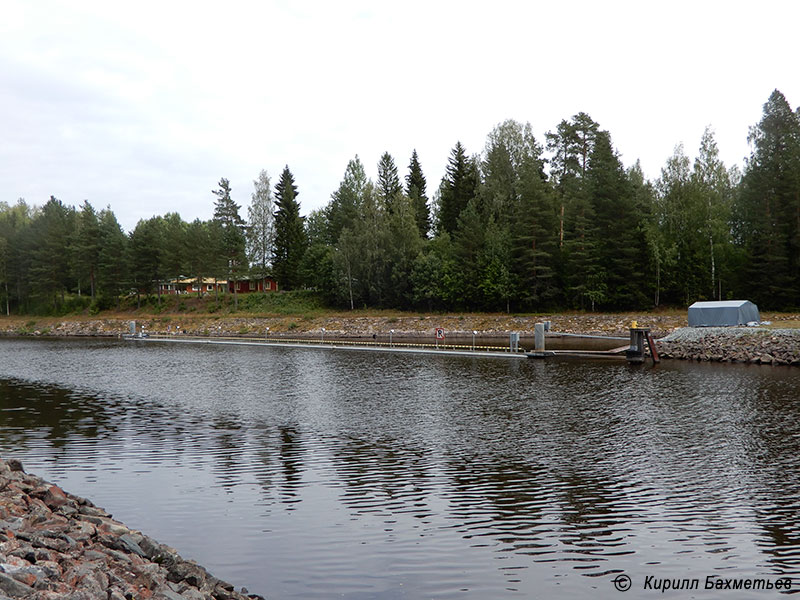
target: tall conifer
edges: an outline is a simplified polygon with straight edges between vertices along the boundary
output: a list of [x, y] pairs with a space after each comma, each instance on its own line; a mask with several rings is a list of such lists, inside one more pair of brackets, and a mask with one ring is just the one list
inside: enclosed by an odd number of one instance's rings
[[307, 244], [303, 218], [300, 214], [300, 206], [297, 200], [298, 192], [293, 176], [287, 165], [284, 169], [275, 188], [275, 245], [273, 259], [273, 269], [279, 284], [284, 289], [295, 289], [301, 285], [301, 265]]

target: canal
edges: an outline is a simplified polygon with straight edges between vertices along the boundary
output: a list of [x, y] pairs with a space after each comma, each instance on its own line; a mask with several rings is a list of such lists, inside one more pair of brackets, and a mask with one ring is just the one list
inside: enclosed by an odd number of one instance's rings
[[673, 362], [631, 368], [625, 362], [560, 360], [533, 361], [264, 347], [129, 343], [113, 340], [1, 339], [0, 344], [0, 456], [20, 458], [28, 470], [92, 500], [120, 520], [172, 546], [226, 580], [270, 598], [451, 598], [620, 597], [612, 581], [624, 572], [641, 594], [645, 578], [700, 578], [704, 578], [797, 577], [800, 570], [800, 369]]

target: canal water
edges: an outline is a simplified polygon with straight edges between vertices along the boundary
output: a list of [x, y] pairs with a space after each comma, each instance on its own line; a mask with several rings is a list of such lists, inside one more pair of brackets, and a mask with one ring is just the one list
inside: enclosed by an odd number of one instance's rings
[[[631, 367], [619, 361], [519, 360], [278, 348], [67, 340], [5, 339], [0, 340], [0, 456], [21, 458], [26, 469], [90, 499], [122, 521], [174, 547], [222, 578], [270, 598], [619, 598], [614, 583], [622, 573], [630, 577], [634, 597], [657, 592], [642, 589], [663, 579], [701, 580], [695, 597], [715, 597], [702, 589], [706, 578], [728, 579], [793, 577], [793, 590], [800, 586], [800, 369], [665, 362], [658, 366]], [[728, 592], [725, 598], [752, 597], [752, 592]]]

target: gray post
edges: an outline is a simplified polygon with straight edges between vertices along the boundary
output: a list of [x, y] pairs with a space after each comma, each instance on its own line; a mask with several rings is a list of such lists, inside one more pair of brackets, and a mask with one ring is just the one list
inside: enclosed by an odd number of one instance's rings
[[129, 322], [129, 332], [131, 336], [135, 336], [136, 334], [136, 322], [137, 321], [133, 320]]
[[630, 327], [630, 344], [629, 348], [626, 352], [626, 357], [629, 363], [634, 364], [642, 364], [644, 361], [644, 351], [645, 337], [646, 333], [649, 333], [649, 328]]
[[510, 352], [517, 352], [519, 347], [519, 332], [511, 332], [510, 335]]
[[545, 323], [535, 323], [534, 332], [534, 348], [535, 352], [545, 352]]

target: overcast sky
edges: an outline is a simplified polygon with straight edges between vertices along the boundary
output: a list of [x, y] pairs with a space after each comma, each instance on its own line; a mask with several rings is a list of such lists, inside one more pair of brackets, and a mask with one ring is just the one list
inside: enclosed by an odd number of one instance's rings
[[374, 180], [381, 153], [390, 151], [404, 177], [412, 150], [417, 149], [431, 196], [442, 177], [451, 148], [460, 140], [470, 154], [482, 152], [488, 132], [506, 118], [530, 123], [539, 141], [562, 120], [584, 110], [608, 132], [626, 167], [640, 159], [646, 175], [654, 180], [679, 142], [693, 158], [706, 125], [714, 127], [722, 158], [729, 167], [748, 156], [747, 131], [760, 120], [763, 104], [777, 87], [795, 108], [800, 102], [798, 29], [800, 5], [796, 0], [653, 2], [576, 1], [476, 2], [462, 1], [212, 2], [63, 2], [2, 0], [0, 20], [0, 201], [44, 204], [51, 194], [73, 206], [88, 200], [98, 209], [110, 205], [126, 231], [140, 219], [176, 211], [186, 220], [211, 218], [219, 177], [228, 177], [245, 219], [255, 177], [265, 168], [275, 183], [285, 164], [294, 172], [303, 213], [325, 205], [340, 182], [348, 161], [358, 154]]

